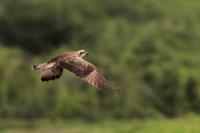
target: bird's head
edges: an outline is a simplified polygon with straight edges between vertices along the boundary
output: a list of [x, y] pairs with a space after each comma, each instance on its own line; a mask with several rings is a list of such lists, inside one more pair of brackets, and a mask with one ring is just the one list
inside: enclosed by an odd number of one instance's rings
[[79, 57], [83, 58], [81, 57], [84, 57], [86, 55], [88, 55], [88, 52], [85, 50], [80, 50], [78, 51]]

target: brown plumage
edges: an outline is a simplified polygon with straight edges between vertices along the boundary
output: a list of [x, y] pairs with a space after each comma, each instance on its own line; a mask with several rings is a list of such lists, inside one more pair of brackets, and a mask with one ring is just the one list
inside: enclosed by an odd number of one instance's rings
[[66, 52], [57, 56], [57, 57], [51, 59], [46, 63], [45, 63], [38, 65], [34, 65], [32, 68], [41, 72], [41, 80], [44, 81], [54, 80], [59, 78], [62, 74], [63, 72], [63, 68], [64, 68], [70, 71], [80, 78], [86, 81], [90, 84], [104, 91], [110, 91], [112, 90], [110, 86], [107, 82], [103, 76], [97, 69], [95, 66], [83, 59], [82, 58], [89, 53], [84, 50], [80, 50], [76, 52]]

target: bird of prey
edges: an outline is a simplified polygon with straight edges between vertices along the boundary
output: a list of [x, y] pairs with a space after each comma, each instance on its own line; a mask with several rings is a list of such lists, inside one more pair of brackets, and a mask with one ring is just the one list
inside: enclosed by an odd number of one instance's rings
[[70, 52], [65, 52], [55, 57], [50, 59], [45, 63], [44, 63], [37, 65], [33, 65], [32, 68], [33, 70], [40, 71], [41, 73], [41, 80], [44, 81], [54, 80], [59, 78], [62, 75], [63, 71], [64, 68], [75, 74], [75, 75], [84, 80], [90, 84], [102, 90], [107, 92], [112, 90], [111, 86], [108, 84], [106, 80], [103, 76], [97, 69], [94, 65], [90, 63], [83, 59], [84, 56], [89, 54], [88, 53], [88, 52], [84, 50], [78, 50], [80, 51]]

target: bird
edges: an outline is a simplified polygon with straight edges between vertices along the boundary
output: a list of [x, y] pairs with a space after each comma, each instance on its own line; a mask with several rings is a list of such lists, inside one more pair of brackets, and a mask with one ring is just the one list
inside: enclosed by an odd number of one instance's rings
[[60, 54], [55, 57], [51, 58], [46, 62], [41, 64], [35, 65], [32, 66], [32, 69], [41, 73], [41, 80], [43, 81], [47, 81], [52, 80], [59, 79], [63, 73], [63, 69], [66, 69], [71, 72], [78, 77], [82, 79], [90, 84], [95, 87], [105, 92], [109, 92], [113, 90], [112, 89], [110, 85], [109, 85], [107, 81], [104, 77], [99, 71], [96, 66], [95, 66], [82, 58], [89, 54], [88, 53], [86, 50], [78, 50], [80, 51], [75, 51], [65, 52]]

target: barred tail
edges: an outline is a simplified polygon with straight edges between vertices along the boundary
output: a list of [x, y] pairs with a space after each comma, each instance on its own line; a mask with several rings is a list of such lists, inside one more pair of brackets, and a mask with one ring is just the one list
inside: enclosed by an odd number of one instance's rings
[[32, 68], [34, 70], [38, 70], [38, 65], [33, 65]]
[[46, 67], [46, 63], [43, 64], [35, 65], [32, 66], [32, 69], [37, 71], [42, 70]]

